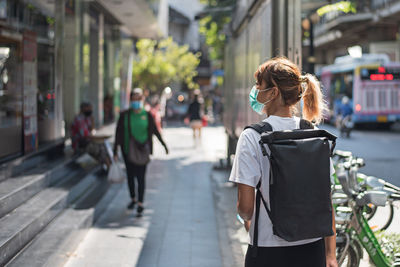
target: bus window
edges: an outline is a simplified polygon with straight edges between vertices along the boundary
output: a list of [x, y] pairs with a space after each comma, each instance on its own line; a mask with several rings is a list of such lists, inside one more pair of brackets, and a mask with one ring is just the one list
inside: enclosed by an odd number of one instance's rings
[[369, 90], [367, 91], [366, 92], [366, 100], [367, 108], [374, 108], [375, 104], [374, 106], [374, 92], [373, 90]]
[[387, 107], [386, 95], [386, 91], [381, 90], [378, 95], [379, 105], [380, 108], [383, 109]]
[[394, 109], [398, 109], [399, 107], [399, 92], [396, 90], [392, 90], [391, 93], [391, 108]]
[[353, 75], [352, 71], [347, 73], [340, 73], [334, 74], [332, 78], [331, 89], [331, 95], [333, 99], [340, 98], [344, 96], [348, 96], [351, 100], [353, 96]]

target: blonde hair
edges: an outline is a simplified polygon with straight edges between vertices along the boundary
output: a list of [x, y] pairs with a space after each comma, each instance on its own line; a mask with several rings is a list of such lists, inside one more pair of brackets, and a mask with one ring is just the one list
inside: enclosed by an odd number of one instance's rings
[[263, 79], [267, 83], [267, 87], [277, 87], [281, 94], [284, 105], [290, 107], [295, 111], [295, 106], [301, 99], [303, 96], [304, 103], [302, 111], [303, 117], [307, 120], [319, 124], [323, 119], [324, 112], [327, 110], [327, 106], [324, 101], [319, 82], [316, 77], [310, 74], [301, 75], [301, 73], [298, 66], [285, 57], [276, 57], [267, 61], [260, 66], [254, 74], [258, 84], [261, 84]]
[[328, 109], [321, 90], [320, 83], [314, 75], [310, 74], [304, 75], [306, 85], [306, 89], [303, 93], [303, 97], [304, 103], [302, 111], [304, 118], [310, 121], [315, 121], [316, 124], [319, 124], [323, 119], [324, 114]]

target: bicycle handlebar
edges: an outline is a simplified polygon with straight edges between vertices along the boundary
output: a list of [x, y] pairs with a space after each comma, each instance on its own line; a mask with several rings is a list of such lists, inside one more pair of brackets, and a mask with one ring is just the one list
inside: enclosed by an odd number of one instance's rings
[[400, 200], [400, 194], [391, 194], [389, 197], [390, 199], [395, 200]]
[[342, 159], [343, 159], [347, 158], [352, 157], [352, 152], [349, 151], [335, 150], [333, 154], [333, 156], [336, 156]]

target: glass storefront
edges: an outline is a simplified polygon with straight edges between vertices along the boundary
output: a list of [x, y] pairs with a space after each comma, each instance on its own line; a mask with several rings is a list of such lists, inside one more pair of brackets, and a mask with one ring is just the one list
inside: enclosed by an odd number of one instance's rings
[[47, 142], [52, 140], [54, 135], [50, 129], [52, 129], [55, 127], [48, 127], [55, 123], [55, 103], [56, 97], [54, 85], [54, 76], [55, 78], [54, 69], [54, 46], [45, 44], [38, 44], [37, 51], [37, 83], [38, 87], [37, 104], [38, 132], [39, 140], [39, 144]]
[[22, 152], [23, 129], [22, 124], [22, 111], [23, 107], [22, 103], [21, 64], [21, 59], [20, 55], [21, 43], [13, 42], [2, 37], [0, 37], [0, 149], [0, 158], [10, 155], [20, 153]]
[[38, 142], [54, 140], [54, 133], [51, 133], [55, 121], [54, 114], [55, 110], [54, 77], [54, 47], [53, 43], [54, 33], [53, 28], [54, 20], [44, 14], [35, 6], [19, 0], [0, 0], [0, 124], [0, 160], [20, 155], [25, 151], [34, 151], [37, 147]]
[[103, 105], [104, 109], [104, 123], [106, 124], [111, 122], [115, 120], [114, 107], [114, 98], [115, 100], [114, 91], [114, 83], [115, 71], [114, 69], [117, 64], [118, 56], [116, 45], [116, 43], [113, 39], [113, 32], [112, 25], [105, 23], [104, 28], [104, 74], [103, 78], [104, 90], [104, 101]]
[[[35, 5], [36, 1], [14, 0], [0, 0], [0, 162], [35, 150], [41, 145], [55, 141], [65, 135], [58, 133], [63, 120], [66, 131], [78, 111], [80, 101], [91, 101], [96, 112], [96, 123], [100, 125], [114, 121], [119, 110], [127, 107], [127, 98], [130, 87], [133, 53], [133, 41], [130, 36], [122, 35], [119, 24], [107, 14], [103, 14], [96, 5], [90, 1], [76, 0], [66, 1], [65, 10], [65, 22], [61, 30], [64, 34], [63, 44], [69, 44], [56, 52], [55, 21], [54, 14]], [[62, 84], [56, 79], [58, 67], [63, 65]], [[65, 56], [60, 66], [55, 57], [60, 54]], [[65, 67], [67, 62], [72, 67]]]

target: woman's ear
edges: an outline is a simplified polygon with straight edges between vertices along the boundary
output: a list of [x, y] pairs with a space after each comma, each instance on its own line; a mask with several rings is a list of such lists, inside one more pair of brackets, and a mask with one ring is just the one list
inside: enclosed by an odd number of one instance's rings
[[278, 88], [277, 87], [273, 87], [271, 90], [271, 93], [272, 97], [277, 98], [275, 97], [279, 96], [279, 92], [280, 93]]

